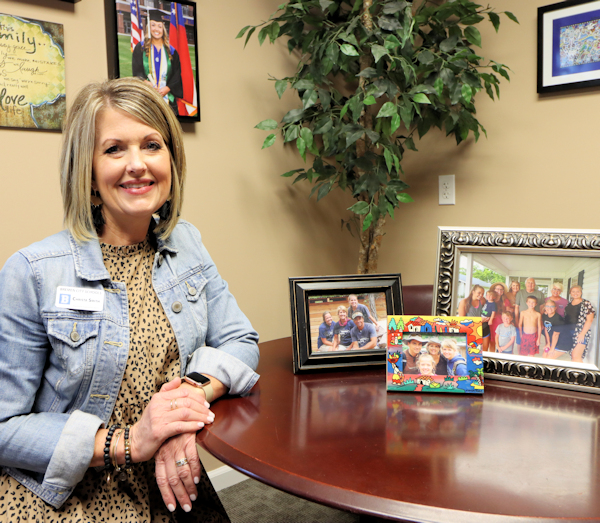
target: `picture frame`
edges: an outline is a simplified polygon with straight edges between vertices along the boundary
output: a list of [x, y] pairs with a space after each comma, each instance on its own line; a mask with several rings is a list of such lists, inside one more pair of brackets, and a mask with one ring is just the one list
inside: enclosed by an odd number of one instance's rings
[[457, 394], [471, 393], [480, 395], [484, 392], [482, 348], [484, 330], [482, 317], [446, 317], [411, 315], [388, 316], [388, 330], [386, 386], [388, 392], [450, 393]]
[[571, 89], [600, 86], [600, 0], [568, 0], [538, 8], [538, 48], [537, 93], [549, 93]]
[[[293, 352], [293, 373], [385, 364], [387, 336], [386, 332], [387, 316], [391, 314], [403, 314], [401, 279], [400, 274], [371, 274], [365, 275], [320, 276], [316, 277], [289, 277]], [[357, 327], [354, 342], [352, 336], [353, 327]], [[357, 325], [348, 316], [348, 312], [355, 317]]]
[[[529, 340], [519, 340], [506, 353], [492, 352], [492, 346], [483, 352], [484, 376], [488, 378], [595, 393], [600, 393], [600, 352], [599, 348], [598, 307], [600, 299], [600, 230], [569, 230], [445, 227], [439, 227], [436, 276], [434, 291], [433, 314], [441, 316], [455, 316], [470, 303], [465, 297], [474, 297], [475, 286], [487, 287], [502, 295], [502, 283], [506, 291], [504, 298], [491, 297], [502, 303], [503, 312], [512, 310], [513, 318], [521, 319], [521, 310], [543, 306], [541, 321], [542, 332], [538, 346], [528, 347]], [[584, 283], [579, 296], [579, 315], [573, 319], [572, 313], [578, 306], [568, 300], [576, 301], [578, 282]], [[536, 315], [523, 316], [523, 332], [528, 335], [529, 319]], [[564, 327], [555, 316], [562, 306]], [[551, 298], [555, 304], [548, 303], [548, 314], [545, 308], [547, 296]], [[579, 336], [582, 332], [585, 343], [583, 351]], [[477, 305], [477, 300], [471, 300], [471, 304]], [[522, 302], [517, 308], [517, 298]], [[568, 311], [569, 304], [575, 308]]]
[[[110, 78], [138, 76], [148, 81], [165, 92], [165, 101], [170, 105], [180, 122], [200, 122], [200, 100], [197, 43], [197, 28], [196, 3], [189, 0], [179, 0], [172, 2], [165, 0], [150, 2], [146, 0], [105, 0], [105, 19], [107, 43], [108, 73]], [[162, 22], [163, 48], [159, 53], [150, 44], [148, 53], [144, 48], [144, 41], [155, 37], [148, 36], [149, 30], [149, 13]], [[155, 70], [147, 64], [152, 63], [153, 56], [157, 65]]]

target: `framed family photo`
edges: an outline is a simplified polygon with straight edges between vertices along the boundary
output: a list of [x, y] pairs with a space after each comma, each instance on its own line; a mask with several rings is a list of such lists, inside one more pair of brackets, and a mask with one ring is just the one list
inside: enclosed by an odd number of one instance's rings
[[592, 87], [600, 85], [600, 0], [569, 0], [538, 8], [538, 52], [537, 93], [546, 93], [582, 87]]
[[292, 323], [292, 338], [294, 355], [294, 372], [378, 364], [384, 364], [387, 344], [387, 315], [400, 314], [403, 310], [400, 274], [377, 274], [315, 277], [293, 277], [289, 279]]
[[388, 317], [387, 378], [387, 392], [440, 392], [480, 394], [484, 392], [482, 351], [483, 327], [482, 317], [447, 317], [405, 315]]
[[138, 77], [151, 84], [164, 98], [182, 123], [200, 121], [199, 77], [198, 73], [196, 4], [188, 0], [179, 0], [175, 2], [164, 0], [105, 0], [105, 4], [109, 76], [113, 78], [122, 77]]
[[591, 392], [600, 393], [600, 356], [598, 334], [598, 306], [600, 302], [600, 231], [544, 230], [440, 227], [438, 233], [438, 252], [434, 312], [442, 316], [481, 316], [490, 333], [483, 340], [483, 356], [485, 377]]

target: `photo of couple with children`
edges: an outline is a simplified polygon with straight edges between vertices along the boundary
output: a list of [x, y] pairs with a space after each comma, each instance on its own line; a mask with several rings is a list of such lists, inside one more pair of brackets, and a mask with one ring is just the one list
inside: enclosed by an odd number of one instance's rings
[[581, 285], [573, 285], [566, 291], [561, 283], [555, 282], [549, 287], [550, 295], [546, 296], [537, 288], [535, 279], [531, 277], [525, 281], [524, 289], [517, 280], [510, 281], [510, 284], [494, 283], [486, 290], [480, 285], [473, 285], [468, 296], [459, 302], [457, 315], [481, 317], [483, 322], [483, 350], [493, 352], [551, 359], [561, 359], [576, 362], [583, 362], [591, 346], [592, 329], [596, 313], [595, 308], [589, 300], [583, 297], [583, 289]]
[[387, 345], [386, 340], [386, 330], [387, 315], [385, 293], [338, 295], [309, 298], [309, 305], [312, 348], [318, 352], [349, 351], [379, 349], [385, 349]]

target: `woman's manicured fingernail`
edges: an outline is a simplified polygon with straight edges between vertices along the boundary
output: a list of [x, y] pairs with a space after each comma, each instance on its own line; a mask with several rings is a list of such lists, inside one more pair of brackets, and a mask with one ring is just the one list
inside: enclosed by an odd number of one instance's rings
[[191, 493], [190, 498], [192, 502], [196, 500], [197, 499], [196, 495], [192, 494]]
[[202, 428], [206, 425], [202, 422], [198, 422], [198, 426], [201, 428]]
[[185, 512], [190, 512], [191, 510], [191, 506], [187, 504], [182, 507]]
[[205, 400], [205, 404], [204, 404], [206, 408], [210, 408], [210, 404], [206, 401]]
[[174, 512], [175, 510], [175, 506], [173, 504], [169, 504], [167, 507], [170, 512]]
[[194, 477], [194, 483], [197, 484], [199, 483], [199, 479], [198, 477]]
[[210, 416], [207, 416], [207, 420], [209, 423], [213, 423], [215, 418], [213, 414], [213, 416], [208, 415]]

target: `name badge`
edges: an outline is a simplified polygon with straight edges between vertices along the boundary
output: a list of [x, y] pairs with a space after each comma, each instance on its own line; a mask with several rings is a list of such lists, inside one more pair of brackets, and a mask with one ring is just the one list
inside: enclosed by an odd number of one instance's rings
[[62, 286], [57, 287], [55, 307], [75, 310], [94, 311], [98, 312], [103, 310], [105, 294], [103, 290]]

